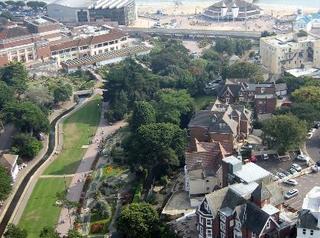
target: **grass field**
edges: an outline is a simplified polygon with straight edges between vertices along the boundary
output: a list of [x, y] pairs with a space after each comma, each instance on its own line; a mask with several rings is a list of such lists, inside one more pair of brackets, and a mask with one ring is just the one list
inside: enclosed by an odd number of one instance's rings
[[[57, 199], [56, 193], [64, 191], [65, 187], [65, 183], [64, 178], [40, 178], [37, 183], [33, 191], [21, 218], [19, 226], [27, 230], [28, 234], [28, 238], [38, 238], [40, 232], [43, 227], [48, 226], [54, 227], [57, 223], [61, 208], [54, 205]], [[66, 178], [67, 185], [70, 181], [70, 178]]]
[[63, 130], [64, 134], [63, 141], [63, 150], [58, 156], [49, 166], [45, 171], [44, 174], [55, 174], [59, 175], [64, 174], [71, 174], [75, 172], [80, 162], [86, 151], [86, 149], [82, 149], [81, 146], [90, 144], [90, 139], [95, 133], [98, 124], [100, 119], [101, 98], [97, 98], [90, 101], [80, 109], [71, 115], [64, 121]]

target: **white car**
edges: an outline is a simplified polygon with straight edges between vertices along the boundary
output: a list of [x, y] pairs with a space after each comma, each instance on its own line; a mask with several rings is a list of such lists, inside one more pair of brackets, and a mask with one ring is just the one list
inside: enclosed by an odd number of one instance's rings
[[310, 160], [310, 158], [309, 157], [302, 154], [301, 154], [297, 156], [296, 159], [302, 161], [307, 162], [307, 164]]
[[286, 198], [284, 199], [290, 199], [298, 195], [299, 191], [296, 189], [292, 189], [290, 190], [287, 192], [286, 192], [284, 197]]
[[286, 184], [294, 186], [299, 184], [298, 183], [296, 180], [293, 179], [289, 179], [284, 181], [285, 185]]
[[302, 169], [303, 168], [299, 165], [295, 163], [294, 163], [290, 166], [293, 168], [297, 171], [300, 172]]
[[313, 135], [313, 133], [312, 132], [308, 132], [307, 137], [307, 139], [311, 139]]

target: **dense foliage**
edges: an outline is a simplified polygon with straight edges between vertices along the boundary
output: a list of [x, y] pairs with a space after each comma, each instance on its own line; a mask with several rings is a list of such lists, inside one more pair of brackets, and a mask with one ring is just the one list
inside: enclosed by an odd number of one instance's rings
[[41, 231], [39, 237], [42, 238], [60, 238], [59, 234], [57, 233], [53, 227], [44, 227]]
[[263, 129], [265, 136], [265, 138], [269, 145], [270, 146], [278, 150], [281, 155], [291, 149], [298, 149], [300, 145], [304, 142], [307, 130], [306, 123], [300, 120], [292, 115], [278, 115], [266, 120], [263, 124]]
[[154, 107], [149, 103], [145, 101], [139, 101], [135, 103], [132, 115], [130, 122], [130, 126], [133, 131], [135, 131], [142, 125], [144, 125], [157, 122], [156, 121], [156, 113]]
[[11, 185], [12, 181], [12, 179], [8, 172], [4, 167], [0, 165], [0, 201], [1, 201], [5, 200], [11, 191], [12, 187]]
[[7, 227], [7, 229], [5, 233], [4, 234], [4, 238], [27, 238], [27, 231], [18, 227], [17, 226], [13, 224], [9, 224]]
[[24, 157], [30, 159], [31, 159], [37, 155], [38, 153], [42, 148], [42, 143], [35, 138], [29, 134], [18, 134], [14, 136], [12, 146], [12, 151], [22, 157]]

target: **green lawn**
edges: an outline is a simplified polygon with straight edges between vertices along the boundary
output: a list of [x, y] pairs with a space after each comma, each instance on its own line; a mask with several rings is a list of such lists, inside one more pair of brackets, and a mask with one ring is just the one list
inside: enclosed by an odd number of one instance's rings
[[[37, 183], [33, 191], [25, 209], [22, 215], [21, 219], [19, 223], [19, 227], [26, 229], [28, 233], [28, 238], [38, 238], [40, 232], [43, 227], [48, 226], [53, 227], [57, 224], [60, 211], [60, 207], [55, 206], [56, 199], [56, 193], [64, 191], [65, 187], [65, 183], [64, 178], [40, 178]], [[69, 183], [71, 178], [66, 178], [67, 186]]]
[[75, 172], [80, 162], [86, 151], [86, 149], [82, 149], [81, 146], [90, 144], [90, 139], [95, 133], [98, 124], [100, 119], [101, 103], [101, 98], [97, 98], [90, 101], [80, 109], [67, 118], [64, 122], [63, 129], [64, 134], [63, 145], [63, 150], [58, 156], [49, 166], [45, 171], [44, 174], [71, 174]]
[[206, 108], [210, 103], [215, 101], [216, 98], [213, 96], [207, 95], [203, 95], [205, 96], [199, 96], [194, 98], [195, 105], [196, 111], [202, 110]]

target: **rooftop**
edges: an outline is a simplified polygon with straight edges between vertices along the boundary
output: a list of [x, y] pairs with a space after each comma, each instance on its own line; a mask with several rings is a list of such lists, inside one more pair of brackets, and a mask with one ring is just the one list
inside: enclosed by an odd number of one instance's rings
[[244, 198], [246, 198], [250, 197], [253, 191], [259, 186], [258, 183], [254, 182], [248, 184], [242, 183], [234, 184], [229, 186], [231, 190], [238, 194], [239, 195]]
[[296, 37], [295, 39], [295, 34], [293, 33], [288, 33], [290, 34], [285, 34], [267, 37], [261, 38], [261, 40], [271, 45], [283, 48], [292, 47], [293, 47], [299, 43], [304, 43], [316, 41], [317, 39], [311, 36], [311, 35], [300, 37]]
[[133, 1], [131, 0], [80, 0], [82, 1], [76, 0], [55, 0], [48, 5], [52, 5], [51, 4], [61, 5], [72, 8], [84, 8], [95, 9], [120, 8]]
[[255, 182], [260, 180], [271, 175], [268, 171], [255, 164], [255, 163], [250, 162], [245, 164], [244, 164], [241, 169], [233, 173], [235, 175], [243, 181], [247, 183]]

